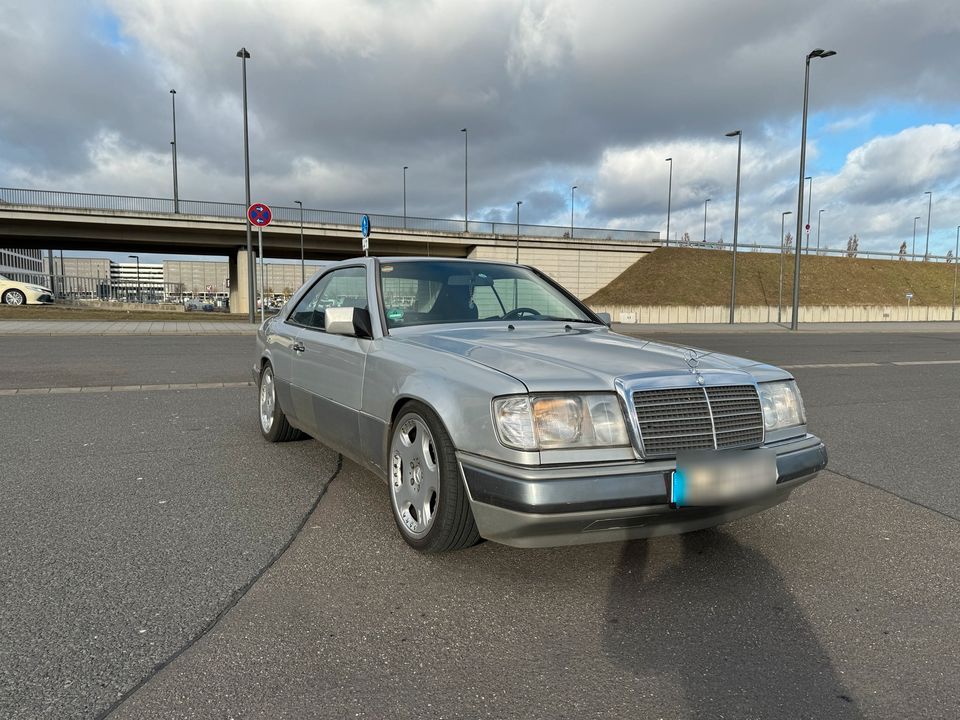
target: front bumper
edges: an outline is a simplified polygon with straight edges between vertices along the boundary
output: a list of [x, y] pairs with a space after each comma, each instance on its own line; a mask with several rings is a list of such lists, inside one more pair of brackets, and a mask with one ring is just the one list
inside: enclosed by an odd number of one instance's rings
[[674, 508], [669, 503], [670, 478], [675, 466], [674, 461], [638, 462], [570, 467], [520, 467], [461, 453], [458, 458], [480, 534], [490, 540], [522, 547], [539, 547], [613, 541], [693, 531], [737, 519], [780, 503], [798, 486], [811, 479], [828, 464], [826, 448], [818, 437], [808, 436], [772, 445], [777, 455], [778, 482], [768, 493], [741, 504], [720, 507]]

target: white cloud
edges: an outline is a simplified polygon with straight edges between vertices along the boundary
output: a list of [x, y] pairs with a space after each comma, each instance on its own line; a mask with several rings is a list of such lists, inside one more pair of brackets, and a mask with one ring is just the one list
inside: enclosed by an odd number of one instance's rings
[[572, 3], [568, 0], [560, 0], [552, 2], [525, 2], [511, 36], [507, 57], [507, 70], [515, 80], [534, 75], [541, 71], [556, 70], [569, 54], [571, 36], [575, 30]]
[[854, 116], [848, 116], [827, 124], [824, 128], [825, 132], [832, 133], [840, 133], [869, 126], [876, 116], [875, 111], [871, 111]]

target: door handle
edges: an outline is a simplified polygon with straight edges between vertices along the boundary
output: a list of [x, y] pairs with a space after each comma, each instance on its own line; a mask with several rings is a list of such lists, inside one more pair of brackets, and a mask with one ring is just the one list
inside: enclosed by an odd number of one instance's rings
[[297, 341], [292, 346], [292, 350], [295, 352], [303, 352], [305, 351], [305, 347], [301, 342]]

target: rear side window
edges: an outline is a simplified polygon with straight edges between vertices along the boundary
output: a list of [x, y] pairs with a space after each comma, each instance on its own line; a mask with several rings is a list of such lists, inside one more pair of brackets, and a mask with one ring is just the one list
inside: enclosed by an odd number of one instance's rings
[[299, 325], [322, 330], [324, 326], [324, 313], [327, 307], [354, 307], [367, 309], [368, 305], [365, 267], [350, 267], [332, 271], [323, 276], [303, 297], [289, 316], [288, 321]]

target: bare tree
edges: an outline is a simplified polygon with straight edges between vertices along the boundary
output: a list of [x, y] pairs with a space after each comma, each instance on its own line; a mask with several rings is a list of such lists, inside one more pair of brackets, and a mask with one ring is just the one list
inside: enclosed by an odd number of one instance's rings
[[948, 250], [947, 254], [946, 255], [946, 261], [948, 264], [954, 262], [955, 262], [956, 259], [952, 250]]
[[901, 245], [899, 249], [898, 256], [898, 261], [905, 261], [907, 252], [907, 244], [904, 240]]
[[789, 255], [793, 253], [793, 236], [788, 232], [785, 237], [783, 241], [784, 252]]
[[691, 246], [691, 240], [690, 236], [688, 232], [684, 232], [681, 238], [680, 245], [683, 246]]
[[859, 241], [858, 236], [855, 234], [850, 236], [849, 235], [846, 252], [847, 257], [855, 258], [857, 256]]

